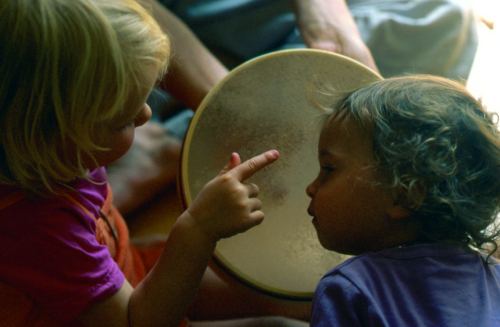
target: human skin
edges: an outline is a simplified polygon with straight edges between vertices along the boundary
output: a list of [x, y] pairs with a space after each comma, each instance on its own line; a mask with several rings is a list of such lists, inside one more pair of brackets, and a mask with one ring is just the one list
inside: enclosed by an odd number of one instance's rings
[[370, 51], [361, 38], [359, 31], [351, 14], [345, 0], [288, 0], [296, 15], [297, 24], [304, 42], [308, 48], [319, 49], [345, 55], [362, 63], [376, 72], [378, 71]]
[[184, 23], [166, 8], [158, 3], [156, 0], [144, 0], [143, 2], [152, 8], [154, 17], [165, 32], [169, 35], [172, 45], [172, 50], [173, 54], [170, 64], [168, 74], [164, 77], [163, 85], [168, 91], [188, 107], [195, 111], [205, 96], [222, 78], [228, 74], [228, 71], [214, 55], [205, 47]]
[[[278, 152], [273, 150], [251, 159], [242, 164], [238, 154], [233, 153], [227, 166], [210, 182], [205, 186], [190, 206], [177, 220], [170, 233], [163, 251], [155, 266], [135, 289], [126, 280], [118, 292], [103, 302], [96, 303], [88, 311], [78, 318], [85, 326], [152, 326], [178, 326], [192, 304], [218, 240], [243, 232], [262, 222], [264, 215], [261, 210], [261, 202], [256, 198], [259, 192], [257, 185], [243, 183], [255, 173], [279, 158]], [[144, 73], [142, 87], [131, 93], [122, 113], [103, 125], [99, 125], [97, 135], [101, 136], [96, 142], [107, 150], [93, 152], [98, 165], [108, 164], [120, 158], [130, 147], [134, 138], [135, 128], [143, 125], [151, 116], [151, 110], [145, 102], [154, 84], [158, 71], [158, 67], [152, 67]], [[95, 168], [95, 162], [89, 158], [84, 158], [82, 165], [89, 169]], [[70, 153], [74, 153], [76, 159], [76, 149], [67, 149]]]
[[[173, 47], [173, 55], [169, 71], [162, 84], [167, 90], [188, 107], [195, 110], [209, 91], [228, 73], [227, 69], [199, 40], [184, 23], [171, 12], [155, 0], [143, 0], [146, 4], [152, 8], [153, 15], [159, 24], [170, 37]], [[355, 59], [377, 72], [379, 72], [369, 50], [362, 40], [354, 20], [344, 0], [288, 0], [295, 13], [297, 24], [305, 44], [310, 48], [325, 50], [341, 54]]]
[[416, 241], [419, 234], [418, 221], [413, 217], [412, 212], [396, 199], [391, 189], [387, 187], [382, 178], [376, 174], [373, 168], [374, 156], [372, 140], [368, 132], [360, 128], [348, 117], [341, 121], [337, 121], [334, 117], [330, 117], [325, 124], [320, 137], [318, 149], [320, 169], [318, 177], [307, 187], [306, 191], [311, 200], [308, 210], [309, 215], [313, 217], [312, 222], [317, 231], [318, 239], [324, 248], [341, 253], [355, 255], [384, 249], [411, 242]]
[[192, 303], [218, 240], [237, 234], [261, 223], [264, 218], [260, 202], [256, 197], [259, 191], [256, 185], [244, 183], [245, 179], [251, 177], [254, 173], [278, 159], [278, 151], [269, 151], [242, 163], [237, 153], [232, 154], [229, 164], [210, 182], [205, 186], [191, 205], [177, 220], [170, 233], [163, 251], [155, 266], [134, 290], [126, 280], [118, 292], [104, 302], [97, 303], [78, 319], [86, 326], [178, 326], [187, 312]]
[[[109, 180], [115, 191], [115, 203], [124, 216], [130, 214], [169, 185], [175, 182], [181, 146], [179, 142], [161, 131], [161, 125], [150, 122], [141, 128], [140, 135], [131, 153], [109, 168]], [[151, 8], [155, 18], [166, 33], [170, 36], [173, 52], [168, 72], [160, 85], [185, 105], [193, 110], [197, 108], [207, 93], [228, 74], [228, 70], [198, 39], [184, 23], [166, 8], [154, 0], [144, 0], [145, 5]], [[311, 48], [335, 52], [355, 59], [376, 71], [377, 69], [370, 52], [362, 40], [357, 27], [344, 0], [289, 0], [297, 18], [297, 24], [306, 45]]]

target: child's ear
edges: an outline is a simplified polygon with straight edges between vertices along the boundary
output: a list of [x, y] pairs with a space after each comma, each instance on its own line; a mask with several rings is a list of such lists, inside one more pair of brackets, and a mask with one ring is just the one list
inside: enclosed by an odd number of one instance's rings
[[394, 200], [393, 206], [389, 212], [390, 217], [394, 219], [400, 219], [408, 217], [413, 215], [415, 209], [419, 208], [425, 200], [426, 194], [426, 185], [420, 181], [415, 183], [408, 189], [399, 188], [393, 192], [393, 196]]
[[413, 212], [408, 208], [401, 204], [397, 204], [395, 203], [389, 210], [389, 217], [396, 220], [403, 219], [413, 215]]

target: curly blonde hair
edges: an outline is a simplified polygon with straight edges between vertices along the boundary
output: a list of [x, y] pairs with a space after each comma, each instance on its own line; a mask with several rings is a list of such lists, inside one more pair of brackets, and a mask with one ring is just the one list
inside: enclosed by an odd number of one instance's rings
[[500, 135], [492, 115], [458, 82], [435, 76], [415, 75], [393, 78], [379, 81], [357, 90], [348, 92], [332, 92], [335, 98], [329, 115], [336, 115], [341, 119], [348, 116], [372, 136], [375, 158], [374, 169], [397, 194], [403, 194], [404, 202], [420, 218], [424, 235], [438, 241], [450, 241], [467, 242], [475, 248], [487, 250], [492, 254], [497, 250], [496, 240], [500, 233], [494, 222], [500, 210]]
[[[170, 55], [169, 40], [149, 13], [134, 0], [5, 0], [0, 3], [0, 83], [0, 183], [17, 186], [29, 191], [41, 194], [52, 189], [56, 182], [73, 180], [86, 174], [80, 159], [84, 153], [92, 158], [91, 151], [104, 150], [94, 142], [96, 125], [108, 121], [120, 113], [129, 93], [135, 88], [139, 88], [146, 68], [155, 65], [160, 68], [159, 78], [165, 73]], [[76, 145], [78, 154], [77, 164], [61, 151], [67, 143]]]

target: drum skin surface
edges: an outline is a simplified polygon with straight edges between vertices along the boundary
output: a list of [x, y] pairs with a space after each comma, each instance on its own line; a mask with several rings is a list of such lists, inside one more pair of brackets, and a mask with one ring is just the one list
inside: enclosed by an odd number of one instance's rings
[[[310, 200], [306, 194], [305, 187], [315, 179], [319, 171], [317, 156], [317, 144], [324, 112], [311, 104], [309, 89], [324, 89], [349, 90], [382, 79], [378, 74], [357, 62], [346, 57], [318, 50], [302, 49], [280, 51], [255, 58], [234, 69], [207, 95], [193, 117], [184, 142], [181, 163], [181, 196], [185, 207], [189, 206], [205, 184], [215, 177], [228, 162], [232, 152], [237, 152], [243, 161], [271, 149], [279, 150], [280, 159], [257, 173], [246, 182], [257, 184], [260, 190], [259, 197], [265, 217], [263, 223], [244, 233], [219, 241], [214, 255], [217, 262], [242, 282], [266, 293], [291, 299], [311, 299], [316, 286], [325, 273], [345, 260], [347, 256], [323, 249], [319, 242], [307, 211]], [[320, 104], [327, 106], [327, 99], [316, 98]]]

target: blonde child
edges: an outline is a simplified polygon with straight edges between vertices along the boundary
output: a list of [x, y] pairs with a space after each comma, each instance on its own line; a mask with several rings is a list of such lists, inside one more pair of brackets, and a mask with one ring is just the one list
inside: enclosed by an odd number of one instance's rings
[[306, 188], [311, 200], [308, 210], [320, 242], [327, 249], [355, 256], [332, 270], [321, 280], [314, 295], [311, 326], [500, 326], [500, 267], [491, 256], [496, 250], [499, 231], [494, 222], [499, 211], [500, 199], [500, 136], [490, 114], [458, 83], [432, 76], [407, 76], [380, 81], [355, 91], [334, 95], [333, 104], [325, 120], [319, 142], [319, 161], [321, 169], [317, 178]]
[[[277, 151], [269, 151], [242, 164], [238, 155], [233, 154], [227, 167], [203, 189], [188, 210], [179, 217], [162, 249], [139, 250], [129, 245], [127, 226], [112, 204], [112, 193], [106, 181], [104, 166], [118, 159], [128, 150], [134, 137], [134, 128], [142, 125], [150, 118], [151, 112], [145, 101], [155, 83], [165, 72], [170, 55], [169, 42], [151, 16], [134, 0], [7, 0], [0, 2], [0, 193], [0, 319], [2, 326], [177, 326], [189, 324], [185, 318], [218, 240], [247, 230], [263, 220], [257, 185], [243, 183], [245, 179], [278, 158]], [[249, 326], [264, 322], [287, 323], [282, 318], [220, 323], [220, 326]]]

